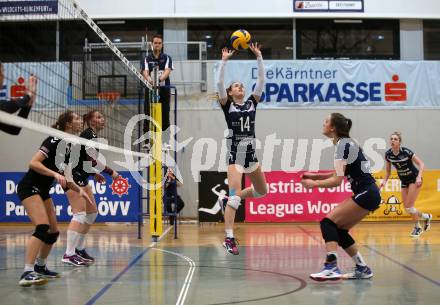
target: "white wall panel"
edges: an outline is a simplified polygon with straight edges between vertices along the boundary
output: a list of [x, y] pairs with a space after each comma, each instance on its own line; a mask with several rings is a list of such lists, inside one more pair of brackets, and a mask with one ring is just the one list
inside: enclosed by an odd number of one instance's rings
[[293, 13], [293, 0], [276, 0], [266, 1], [244, 0], [224, 0], [220, 1], [216, 0], [130, 0], [126, 1], [114, 0], [77, 0], [93, 18], [210, 18], [263, 17], [267, 18], [290, 17], [306, 18], [311, 17], [326, 18], [330, 17], [381, 18], [427, 18], [440, 19], [440, 0], [420, 0], [416, 1], [404, 0], [364, 0], [365, 13]]

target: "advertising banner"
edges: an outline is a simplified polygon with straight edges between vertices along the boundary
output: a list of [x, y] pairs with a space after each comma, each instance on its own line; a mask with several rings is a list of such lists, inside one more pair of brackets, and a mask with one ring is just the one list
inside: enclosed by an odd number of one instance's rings
[[[306, 189], [300, 184], [300, 179], [302, 172], [295, 172], [274, 171], [265, 173], [268, 186], [268, 193], [265, 197], [259, 198], [252, 198], [246, 199], [245, 211], [246, 211], [245, 222], [312, 222], [319, 221], [343, 200], [352, 194], [349, 182], [345, 181], [338, 187], [327, 189], [322, 188]], [[246, 187], [251, 185], [250, 180], [246, 177]]]
[[[268, 185], [268, 194], [261, 198], [249, 198], [245, 200], [245, 222], [314, 222], [319, 221], [342, 201], [352, 196], [350, 183], [346, 180], [338, 187], [326, 189], [321, 188], [305, 189], [300, 183], [301, 172], [272, 171], [265, 173]], [[401, 182], [393, 171], [387, 183], [381, 190], [382, 203], [377, 210], [366, 217], [363, 221], [388, 221], [411, 220], [410, 215], [406, 212], [402, 202], [401, 189]], [[433, 220], [440, 220], [440, 170], [426, 170], [423, 176], [423, 184], [415, 206], [419, 210], [433, 215]], [[382, 181], [384, 172], [374, 173], [378, 186]], [[245, 185], [250, 187], [251, 181], [246, 178]]]
[[[223, 215], [219, 199], [224, 198], [229, 195], [229, 190], [227, 176], [227, 172], [207, 171], [200, 171], [200, 181], [198, 185], [199, 199], [198, 210], [199, 222], [223, 222]], [[244, 201], [243, 199], [241, 206], [238, 208], [235, 219], [236, 222], [244, 222]]]
[[[382, 203], [379, 208], [374, 213], [370, 213], [363, 221], [388, 221], [411, 220], [411, 216], [406, 211], [402, 201], [401, 188], [401, 184], [396, 172], [393, 171], [386, 185], [381, 190]], [[440, 170], [425, 170], [423, 176], [423, 183], [417, 199], [414, 206], [419, 210], [426, 213], [431, 213], [433, 216], [433, 220], [440, 220]], [[379, 184], [383, 179], [384, 171], [373, 174]]]
[[[438, 82], [440, 75], [440, 61], [358, 61], [338, 60], [326, 61], [322, 60], [274, 61], [266, 60], [265, 65], [265, 87], [259, 107], [273, 108], [280, 107], [292, 107], [347, 106], [356, 107], [360, 106], [401, 107], [409, 106], [414, 107], [440, 107], [440, 93]], [[246, 94], [251, 94], [258, 76], [257, 63], [253, 61], [229, 61], [225, 70], [225, 85], [229, 86], [232, 81], [241, 80], [246, 90]], [[219, 65], [217, 63], [214, 70], [217, 78]]]
[[39, 14], [37, 15], [46, 14], [58, 14], [58, 0], [36, 0], [38, 1], [32, 0], [34, 1], [0, 1], [0, 16], [5, 15], [26, 15]]
[[[91, 179], [89, 181], [97, 203], [98, 213], [97, 222], [134, 222], [138, 220], [139, 194], [139, 186], [132, 177], [129, 172], [120, 172], [121, 177], [116, 180], [113, 180], [107, 176], [107, 184], [101, 184]], [[25, 210], [16, 193], [17, 185], [25, 173], [21, 172], [2, 172], [0, 175], [0, 198], [2, 198], [0, 210], [0, 222], [30, 222], [29, 218], [26, 214]], [[64, 191], [59, 184], [54, 184], [50, 192], [56, 210], [57, 220], [61, 222], [70, 221], [72, 214], [71, 209]]]
[[364, 12], [364, 0], [310, 0], [306, 1], [302, 0], [293, 0], [294, 7], [294, 12], [306, 13], [309, 12]]

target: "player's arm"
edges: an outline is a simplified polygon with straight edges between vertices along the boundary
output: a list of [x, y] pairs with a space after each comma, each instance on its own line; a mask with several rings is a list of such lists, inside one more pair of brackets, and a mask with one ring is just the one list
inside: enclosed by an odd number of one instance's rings
[[330, 177], [321, 180], [303, 179], [301, 181], [302, 185], [307, 188], [319, 187], [322, 188], [328, 188], [335, 187], [341, 185], [342, 182], [344, 178], [344, 174], [346, 166], [346, 160], [340, 160], [336, 159], [334, 163], [335, 168], [335, 172], [332, 172]]
[[323, 180], [329, 178], [334, 175], [335, 172], [333, 171], [329, 171], [331, 172], [321, 173], [315, 173], [307, 172], [302, 175], [303, 180], [304, 179], [319, 180]]
[[147, 59], [145, 56], [144, 62], [144, 66], [142, 72], [142, 74], [144, 78], [148, 83], [152, 84], [153, 82], [153, 80], [151, 79], [148, 63]]
[[262, 46], [257, 43], [253, 44], [252, 42], [249, 47], [251, 50], [255, 55], [257, 59], [258, 71], [258, 75], [255, 87], [253, 93], [254, 98], [257, 103], [260, 101], [262, 95], [265, 82], [265, 73], [262, 55], [261, 51], [261, 47]]
[[419, 171], [418, 175], [416, 179], [416, 184], [418, 187], [421, 186], [422, 182], [423, 171], [424, 171], [425, 166], [423, 161], [418, 157], [414, 154], [412, 158], [412, 159], [417, 166], [419, 170]]
[[219, 97], [219, 103], [223, 106], [225, 105], [228, 99], [227, 93], [224, 82], [224, 72], [227, 61], [234, 53], [236, 51], [230, 50], [227, 48], [223, 48], [222, 51], [222, 60], [220, 66], [218, 79], [217, 86]]
[[65, 188], [67, 182], [64, 176], [46, 167], [42, 162], [47, 158], [45, 154], [41, 151], [37, 151], [39, 152], [35, 153], [31, 160], [29, 164], [29, 168], [42, 175], [51, 177], [55, 178], [60, 185], [64, 188]]
[[385, 168], [385, 175], [382, 182], [381, 181], [380, 188], [381, 188], [386, 185], [387, 182], [391, 173], [391, 163], [387, 160], [386, 159]]
[[170, 74], [172, 69], [173, 69], [172, 60], [170, 56], [167, 56], [167, 63], [166, 61], [164, 72], [162, 74], [159, 79], [160, 82], [164, 81], [168, 78]]

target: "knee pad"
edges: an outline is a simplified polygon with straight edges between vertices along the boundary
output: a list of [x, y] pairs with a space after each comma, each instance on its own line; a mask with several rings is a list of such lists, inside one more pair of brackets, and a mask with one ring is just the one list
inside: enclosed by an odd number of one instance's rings
[[86, 217], [86, 223], [90, 225], [92, 225], [95, 221], [97, 217], [98, 214], [95, 212], [93, 213], [87, 213], [85, 217]]
[[40, 224], [38, 225], [37, 225], [33, 234], [31, 235], [39, 239], [45, 243], [47, 243], [49, 236], [48, 238], [50, 226], [47, 224]]
[[323, 239], [327, 242], [331, 242], [332, 241], [340, 243], [339, 242], [338, 229], [336, 224], [331, 220], [327, 218], [325, 218], [320, 221], [320, 225]]
[[55, 232], [53, 233], [48, 233], [48, 238], [47, 242], [45, 242], [46, 244], [50, 245], [54, 244], [57, 240], [59, 235], [59, 232]]
[[260, 198], [265, 196], [267, 192], [266, 190], [263, 194], [258, 193], [255, 189], [253, 185], [251, 186], [253, 198]]
[[340, 247], [344, 249], [348, 248], [354, 244], [355, 242], [354, 240], [348, 232], [348, 230], [337, 229], [338, 233], [339, 241], [338, 243]]
[[412, 215], [418, 214], [417, 213], [417, 209], [414, 207], [410, 207], [412, 208], [405, 208], [408, 213]]
[[241, 198], [238, 196], [233, 196], [229, 197], [229, 198], [227, 202], [227, 205], [231, 206], [234, 210], [237, 210], [241, 204]]
[[72, 219], [73, 220], [81, 224], [85, 224], [87, 221], [86, 213], [85, 211], [81, 211], [83, 212], [74, 213]]

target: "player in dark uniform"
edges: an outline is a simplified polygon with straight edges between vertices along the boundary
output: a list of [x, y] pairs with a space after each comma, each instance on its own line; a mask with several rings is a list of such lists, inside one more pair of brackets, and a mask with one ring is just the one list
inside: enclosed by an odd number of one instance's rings
[[[339, 186], [346, 176], [351, 185], [353, 196], [346, 199], [321, 220], [320, 225], [327, 252], [324, 268], [320, 272], [309, 275], [311, 278], [318, 281], [337, 280], [341, 278], [354, 279], [364, 279], [371, 278], [373, 274], [361, 255], [354, 240], [349, 234], [349, 230], [362, 220], [369, 213], [377, 209], [381, 203], [380, 191], [370, 171], [369, 161], [365, 157], [362, 150], [356, 142], [350, 138], [349, 133], [353, 122], [339, 113], [332, 113], [324, 122], [322, 131], [325, 136], [333, 139], [333, 143], [336, 145], [334, 162], [335, 172], [322, 174], [304, 173], [301, 182], [305, 188], [322, 187], [327, 188]], [[352, 272], [342, 275], [337, 265], [337, 250], [338, 244], [353, 260], [356, 266]]]
[[[9, 113], [14, 113], [18, 111], [18, 116], [25, 118], [27, 118], [31, 110], [32, 106], [35, 101], [36, 97], [37, 80], [36, 76], [31, 75], [29, 78], [26, 90], [25, 95], [19, 98], [8, 100], [0, 101], [0, 110]], [[12, 126], [4, 123], [0, 123], [0, 130], [8, 133], [12, 135], [17, 135], [21, 132], [21, 128], [16, 126]], [[0, 61], [0, 89], [3, 87], [4, 77], [3, 65]]]
[[[162, 52], [163, 46], [163, 39], [161, 35], [154, 35], [151, 40], [152, 48], [152, 53], [146, 56], [142, 64], [142, 73], [145, 79], [152, 85], [154, 84], [152, 71], [155, 66], [158, 66], [158, 75], [159, 91], [159, 100], [162, 106], [162, 129], [163, 131], [167, 130], [170, 125], [170, 102], [171, 92], [170, 87], [171, 83], [169, 77], [171, 72], [174, 68], [172, 58], [168, 55]], [[150, 100], [149, 89], [147, 89], [144, 107], [144, 113], [150, 116], [150, 108], [151, 102]], [[149, 122], [145, 120], [144, 129], [144, 133], [149, 132]], [[143, 147], [148, 149], [151, 143], [147, 140]], [[164, 144], [167, 148], [169, 144], [165, 144], [171, 139], [163, 139]]]
[[[238, 82], [233, 82], [229, 87], [225, 89], [224, 82], [224, 71], [227, 60], [235, 53], [225, 48], [222, 51], [222, 61], [220, 67], [219, 76], [217, 85], [218, 89], [219, 101], [223, 110], [229, 131], [228, 140], [228, 170], [227, 170], [229, 189], [229, 197], [225, 198], [225, 202], [220, 203], [225, 210], [224, 215], [226, 236], [223, 245], [228, 252], [235, 255], [239, 254], [236, 242], [234, 236], [233, 229], [236, 211], [240, 205], [242, 199], [250, 197], [258, 198], [264, 196], [267, 192], [266, 180], [255, 154], [255, 127], [256, 109], [261, 97], [264, 84], [264, 68], [262, 55], [260, 50], [261, 46], [257, 44], [251, 44], [250, 48], [257, 58], [258, 70], [258, 79], [253, 93], [247, 98], [245, 98], [245, 91], [242, 83]], [[242, 176], [245, 172], [252, 182], [252, 186], [242, 190]]]
[[[395, 132], [391, 135], [390, 140], [391, 148], [385, 153], [386, 167], [386, 173], [383, 181], [381, 184], [381, 188], [386, 184], [391, 172], [391, 164], [396, 168], [398, 176], [401, 181], [401, 188], [402, 200], [406, 210], [412, 217], [416, 221], [415, 226], [410, 235], [413, 237], [419, 237], [424, 231], [428, 231], [431, 226], [432, 215], [417, 210], [414, 206], [421, 189], [422, 183], [422, 178], [424, 167], [423, 161], [419, 158], [409, 149], [405, 147], [401, 147], [401, 132]], [[419, 218], [424, 221], [424, 225], [423, 230], [419, 222]], [[413, 164], [416, 163], [417, 167]]]
[[[44, 141], [39, 150], [32, 158], [29, 164], [29, 170], [18, 184], [17, 193], [26, 211], [32, 222], [36, 226], [34, 232], [26, 247], [25, 262], [24, 272], [19, 281], [19, 285], [24, 286], [39, 285], [47, 283], [47, 277], [52, 278], [59, 277], [58, 273], [48, 270], [46, 266], [46, 261], [53, 244], [57, 241], [59, 234], [54, 206], [49, 191], [55, 179], [64, 189], [68, 188], [77, 191], [85, 198], [90, 201], [86, 193], [81, 190], [72, 180], [68, 175], [64, 176], [65, 172], [70, 172], [68, 163], [70, 150], [70, 145], [60, 139], [53, 137], [48, 137]], [[70, 110], [60, 115], [54, 127], [68, 133], [75, 134], [81, 130], [81, 118]]]
[[[98, 165], [98, 154], [97, 150], [91, 147], [81, 146], [80, 155], [78, 164], [73, 170], [73, 179], [78, 186], [89, 196], [91, 202], [87, 201], [76, 192], [72, 190], [68, 190], [66, 194], [72, 209], [73, 216], [69, 225], [67, 232], [67, 242], [66, 251], [61, 262], [75, 266], [86, 266], [96, 260], [89, 255], [85, 249], [85, 238], [92, 224], [94, 223], [97, 216], [97, 207], [94, 195], [91, 187], [88, 183], [89, 176], [93, 175], [96, 181], [100, 183], [106, 183], [105, 178], [99, 173], [101, 164]], [[99, 132], [105, 127], [105, 118], [99, 111], [93, 110], [84, 115], [83, 120], [88, 127], [81, 133], [80, 137], [90, 140], [97, 140]], [[119, 176], [118, 172], [108, 167], [104, 167], [103, 171], [111, 176], [115, 179]]]

